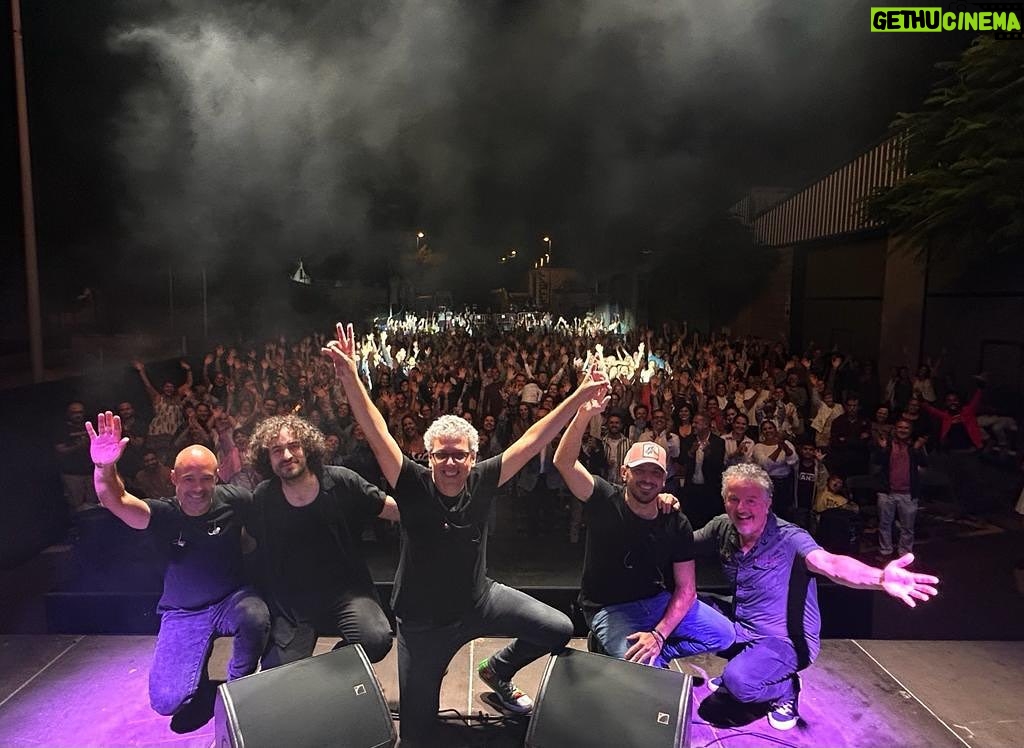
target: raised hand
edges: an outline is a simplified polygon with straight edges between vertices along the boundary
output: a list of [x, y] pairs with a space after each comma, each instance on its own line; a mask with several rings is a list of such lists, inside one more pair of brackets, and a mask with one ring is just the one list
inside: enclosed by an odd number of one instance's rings
[[938, 593], [935, 585], [939, 583], [939, 579], [934, 576], [910, 572], [906, 568], [914, 559], [913, 553], [908, 553], [884, 566], [881, 587], [891, 596], [902, 601], [910, 607], [916, 607], [916, 600], [927, 601]]
[[600, 398], [596, 397], [589, 399], [582, 404], [578, 410], [585, 418], [589, 418], [595, 415], [602, 413], [610, 401], [610, 396], [606, 395]]
[[337, 322], [336, 327], [337, 339], [329, 341], [325, 347], [321, 349], [322, 353], [333, 361], [337, 375], [342, 376], [345, 372], [356, 373], [356, 341], [352, 324], [345, 325]]
[[129, 441], [128, 437], [122, 437], [121, 418], [110, 411], [98, 413], [97, 420], [97, 428], [93, 428], [91, 422], [87, 421], [85, 426], [90, 442], [90, 456], [94, 464], [98, 466], [106, 466], [117, 462]]

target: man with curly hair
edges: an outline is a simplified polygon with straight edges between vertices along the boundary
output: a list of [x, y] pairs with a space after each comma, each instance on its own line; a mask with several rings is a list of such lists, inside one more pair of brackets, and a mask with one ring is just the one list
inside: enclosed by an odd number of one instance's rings
[[452, 657], [463, 645], [478, 637], [514, 634], [518, 638], [479, 665], [478, 674], [509, 712], [529, 713], [533, 701], [510, 682], [523, 666], [565, 647], [574, 629], [569, 617], [526, 594], [486, 578], [487, 519], [497, 489], [510, 480], [555, 437], [584, 401], [605, 396], [609, 384], [603, 373], [590, 373], [574, 393], [545, 417], [530, 425], [522, 436], [501, 453], [477, 464], [479, 436], [471, 424], [456, 416], [440, 416], [423, 435], [430, 467], [420, 466], [404, 455], [358, 377], [353, 327], [337, 325], [337, 337], [323, 350], [332, 360], [357, 422], [362, 426], [386, 480], [392, 488], [402, 512], [402, 551], [392, 599], [398, 625], [401, 738], [403, 746], [434, 745], [441, 680]]
[[265, 669], [311, 656], [318, 635], [341, 635], [339, 646], [360, 643], [372, 663], [384, 659], [392, 645], [392, 633], [358, 544], [363, 523], [369, 517], [399, 520], [396, 501], [346, 467], [324, 466], [325, 436], [314, 426], [296, 415], [272, 416], [258, 424], [249, 443], [255, 465], [262, 474], [274, 476], [255, 488], [253, 510], [246, 529], [258, 542], [262, 588], [272, 614], [271, 638], [261, 663]]
[[739, 702], [768, 704], [768, 722], [777, 729], [788, 730], [798, 723], [797, 701], [801, 684], [798, 672], [810, 666], [820, 651], [820, 619], [814, 574], [851, 588], [882, 590], [911, 607], [936, 595], [938, 578], [906, 570], [915, 557], [909, 553], [878, 569], [847, 556], [826, 552], [803, 528], [778, 518], [772, 511], [773, 482], [762, 467], [748, 462], [729, 467], [721, 477], [725, 511], [694, 534], [697, 555], [717, 558], [733, 592], [727, 615], [734, 621], [735, 644], [722, 655], [729, 660], [721, 676], [707, 681], [710, 691], [723, 691]]

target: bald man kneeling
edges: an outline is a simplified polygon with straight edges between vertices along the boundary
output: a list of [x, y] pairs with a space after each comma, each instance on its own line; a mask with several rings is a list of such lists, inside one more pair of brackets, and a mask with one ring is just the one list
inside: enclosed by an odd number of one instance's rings
[[149, 680], [150, 705], [159, 714], [172, 715], [171, 728], [179, 733], [200, 727], [212, 717], [214, 691], [206, 677], [206, 664], [215, 636], [234, 636], [233, 653], [228, 668], [229, 681], [255, 672], [269, 633], [269, 612], [263, 600], [244, 581], [242, 563], [243, 526], [252, 497], [249, 491], [231, 485], [217, 485], [217, 458], [208, 448], [197, 445], [184, 448], [177, 456], [171, 478], [175, 488], [175, 497], [142, 500], [127, 492], [115, 466], [129, 439], [122, 437], [120, 417], [109, 412], [98, 414], [96, 429], [87, 422], [96, 491], [102, 505], [130, 527], [152, 533], [157, 548], [166, 555], [168, 563], [158, 610], [162, 618]]

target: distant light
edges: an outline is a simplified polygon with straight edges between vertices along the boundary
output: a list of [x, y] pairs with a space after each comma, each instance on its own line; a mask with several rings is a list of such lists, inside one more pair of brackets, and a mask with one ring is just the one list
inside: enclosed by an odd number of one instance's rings
[[543, 239], [544, 242], [550, 243], [551, 241], [552, 240], [548, 237], [550, 236], [544, 236]]
[[517, 256], [517, 254], [516, 250], [511, 250], [510, 255], [513, 258]]
[[425, 236], [425, 234], [421, 231], [420, 231], [415, 235], [419, 238], [424, 238]]

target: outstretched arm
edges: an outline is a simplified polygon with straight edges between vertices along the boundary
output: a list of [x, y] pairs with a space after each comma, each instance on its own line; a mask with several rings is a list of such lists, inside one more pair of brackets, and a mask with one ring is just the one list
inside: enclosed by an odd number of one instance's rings
[[336, 325], [337, 339], [330, 341], [321, 351], [333, 361], [336, 374], [346, 394], [353, 416], [362, 428], [386, 480], [392, 488], [396, 485], [401, 470], [403, 459], [401, 449], [389, 431], [383, 417], [373, 404], [357, 373], [356, 342], [352, 325], [339, 323]]
[[595, 484], [594, 478], [578, 460], [582, 444], [582, 438], [587, 429], [592, 416], [602, 411], [609, 401], [607, 396], [601, 400], [592, 399], [581, 405], [560, 441], [553, 458], [553, 464], [559, 472], [573, 496], [582, 501], [588, 501], [592, 494]]
[[911, 607], [916, 607], [916, 600], [926, 601], [937, 594], [938, 577], [910, 572], [904, 568], [914, 561], [914, 555], [909, 553], [892, 561], [882, 569], [874, 568], [848, 556], [836, 555], [818, 548], [806, 556], [807, 567], [813, 572], [821, 574], [838, 583], [851, 588], [872, 589], [880, 589]]
[[502, 453], [501, 472], [498, 485], [503, 485], [521, 470], [532, 457], [538, 454], [544, 445], [550, 443], [583, 403], [592, 399], [603, 399], [608, 389], [608, 381], [604, 374], [592, 370], [572, 395], [561, 403], [546, 416], [532, 425], [521, 437]]
[[126, 491], [124, 484], [116, 469], [116, 463], [120, 458], [129, 440], [122, 436], [121, 418], [110, 411], [97, 415], [97, 430], [87, 421], [86, 426], [90, 441], [90, 455], [94, 465], [94, 486], [101, 504], [130, 527], [141, 530], [148, 527], [151, 515], [149, 505]]

